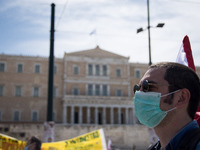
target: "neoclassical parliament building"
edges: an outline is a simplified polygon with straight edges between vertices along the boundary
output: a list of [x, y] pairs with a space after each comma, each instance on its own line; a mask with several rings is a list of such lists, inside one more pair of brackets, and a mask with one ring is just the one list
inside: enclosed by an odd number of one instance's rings
[[[65, 53], [63, 58], [55, 58], [54, 63], [54, 82], [53, 93], [54, 97], [53, 102], [54, 105], [53, 118], [56, 123], [69, 124], [116, 124], [120, 125], [124, 124], [131, 125], [137, 124], [137, 120], [134, 114], [133, 97], [132, 89], [133, 85], [137, 83], [146, 70], [148, 66], [145, 64], [130, 63], [129, 58], [103, 50], [98, 46], [93, 49], [80, 51], [71, 53]], [[0, 57], [0, 119], [1, 122], [42, 122], [46, 121], [47, 106], [48, 78], [48, 58], [40, 57], [36, 57], [17, 55], [7, 55], [1, 54]]]

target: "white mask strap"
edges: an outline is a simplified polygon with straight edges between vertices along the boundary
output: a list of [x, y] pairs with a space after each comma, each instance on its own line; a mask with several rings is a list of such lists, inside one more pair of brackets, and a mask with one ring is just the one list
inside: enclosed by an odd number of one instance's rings
[[180, 91], [180, 89], [175, 91], [162, 95], [161, 97], [164, 97], [170, 95], [179, 91]]
[[165, 112], [167, 113], [176, 109], [176, 107], [173, 108], [168, 110]]
[[[180, 89], [175, 91], [162, 95], [161, 97], [164, 97], [170, 95], [179, 91], [180, 91]], [[176, 109], [176, 107], [173, 108], [166, 111], [165, 112], [167, 113]]]

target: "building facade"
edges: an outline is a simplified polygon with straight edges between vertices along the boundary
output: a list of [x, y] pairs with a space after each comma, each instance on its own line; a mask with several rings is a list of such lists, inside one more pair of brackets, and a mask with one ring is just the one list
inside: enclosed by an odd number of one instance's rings
[[[54, 63], [54, 86], [53, 91], [54, 98], [53, 103], [54, 105], [53, 118], [56, 123], [69, 124], [108, 124], [110, 125], [115, 124], [122, 125], [120, 124], [132, 125], [137, 123], [137, 120], [134, 114], [132, 88], [134, 84], [138, 82], [140, 78], [148, 66], [144, 64], [139, 64], [129, 63], [129, 58], [112, 53], [101, 49], [97, 46], [96, 48], [72, 53], [65, 53], [63, 58], [55, 58]], [[0, 57], [0, 99], [1, 103], [0, 108], [0, 122], [42, 122], [46, 121], [47, 113], [48, 71], [48, 58], [40, 57], [5, 55], [1, 54]]]
[[[93, 49], [70, 53], [65, 53], [63, 58], [55, 58], [54, 63], [54, 83], [53, 92], [54, 98], [53, 103], [54, 105], [53, 118], [56, 123], [66, 124], [70, 125], [77, 124], [86, 125], [90, 124], [127, 125], [134, 125], [138, 123], [137, 119], [134, 114], [133, 97], [132, 89], [135, 84], [139, 83], [139, 81], [148, 68], [148, 64], [132, 63], [129, 62], [129, 57], [125, 57], [102, 49], [97, 46], [97, 47]], [[0, 59], [0, 122], [46, 122], [47, 114], [48, 70], [48, 58], [40, 57], [7, 55], [1, 54]], [[200, 68], [196, 66], [196, 72], [200, 77]]]
[[[15, 56], [1, 55], [0, 58], [0, 100], [1, 104], [0, 113], [0, 118], [1, 122], [42, 122], [46, 120], [47, 91], [48, 75], [48, 58], [36, 57]], [[55, 82], [54, 87], [55, 92], [54, 95], [54, 100], [55, 110], [54, 115], [55, 119], [61, 121], [61, 118], [56, 114], [63, 113], [56, 108], [61, 107], [60, 100], [62, 96], [62, 90], [60, 89], [62, 86], [62, 76], [63, 78], [62, 69], [63, 63], [62, 59], [55, 59], [55, 72], [54, 78]]]

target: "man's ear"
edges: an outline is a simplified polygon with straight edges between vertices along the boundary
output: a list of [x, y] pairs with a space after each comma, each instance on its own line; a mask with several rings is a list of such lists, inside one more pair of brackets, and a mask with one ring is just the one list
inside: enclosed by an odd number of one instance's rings
[[188, 89], [184, 88], [185, 89], [181, 89], [177, 94], [179, 95], [176, 97], [178, 99], [176, 105], [177, 108], [183, 107], [187, 105], [188, 105], [191, 95], [190, 96], [190, 91]]

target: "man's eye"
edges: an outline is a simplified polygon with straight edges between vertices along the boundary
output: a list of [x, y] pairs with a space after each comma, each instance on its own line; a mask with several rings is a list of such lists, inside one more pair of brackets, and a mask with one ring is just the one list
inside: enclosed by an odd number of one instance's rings
[[152, 90], [156, 89], [158, 88], [154, 85], [149, 85], [149, 91], [154, 91]]

